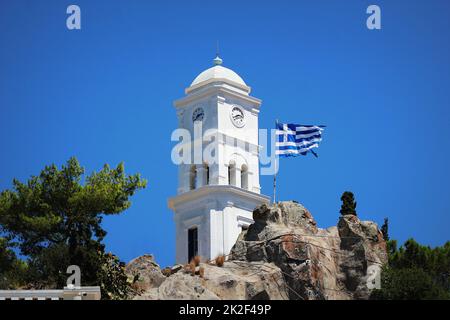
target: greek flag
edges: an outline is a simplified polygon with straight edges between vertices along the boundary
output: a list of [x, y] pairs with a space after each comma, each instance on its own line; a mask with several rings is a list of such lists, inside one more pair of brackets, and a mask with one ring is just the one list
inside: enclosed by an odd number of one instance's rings
[[317, 158], [317, 154], [311, 149], [318, 148], [318, 144], [322, 139], [322, 134], [324, 126], [308, 125], [286, 124], [276, 122], [276, 154], [280, 157], [285, 157], [302, 155], [306, 155], [310, 150]]

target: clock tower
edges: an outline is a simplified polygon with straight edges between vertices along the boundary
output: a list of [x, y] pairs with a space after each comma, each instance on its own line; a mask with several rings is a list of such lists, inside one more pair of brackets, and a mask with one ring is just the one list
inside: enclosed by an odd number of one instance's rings
[[205, 259], [213, 259], [219, 255], [227, 255], [235, 243], [240, 232], [253, 223], [252, 216], [253, 209], [261, 204], [270, 202], [270, 197], [261, 195], [259, 180], [258, 117], [262, 101], [250, 95], [251, 89], [237, 73], [222, 66], [222, 61], [218, 56], [213, 60], [214, 66], [200, 73], [185, 91], [186, 96], [174, 102], [178, 118], [178, 126], [191, 134], [190, 146], [191, 162], [178, 165], [178, 184], [177, 195], [168, 200], [169, 208], [173, 209], [176, 232], [176, 263], [188, 263], [196, 254]]

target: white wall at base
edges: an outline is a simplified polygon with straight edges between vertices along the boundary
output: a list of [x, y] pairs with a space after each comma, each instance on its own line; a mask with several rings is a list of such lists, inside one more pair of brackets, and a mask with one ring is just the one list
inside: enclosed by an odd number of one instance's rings
[[0, 290], [0, 300], [100, 300], [101, 296], [100, 286], [94, 286], [92, 287], [78, 287], [71, 289], [66, 287], [61, 290]]
[[242, 230], [242, 226], [247, 226], [254, 222], [252, 218], [254, 208], [264, 203], [270, 203], [269, 197], [236, 187], [226, 185], [209, 185], [177, 196], [169, 199], [169, 206], [174, 212], [174, 216], [176, 231], [176, 263], [188, 263], [188, 230], [192, 228], [197, 228], [198, 234], [198, 254], [205, 260], [211, 260], [220, 255], [227, 255], [235, 243], [239, 235]]

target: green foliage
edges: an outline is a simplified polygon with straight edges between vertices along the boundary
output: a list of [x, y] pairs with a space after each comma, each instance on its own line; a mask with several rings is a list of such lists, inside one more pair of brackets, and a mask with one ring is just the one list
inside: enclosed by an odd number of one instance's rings
[[132, 286], [131, 288], [132, 282], [128, 278], [125, 272], [125, 264], [119, 260], [119, 258], [111, 253], [102, 253], [101, 256], [102, 262], [102, 266], [100, 271], [98, 275], [101, 285], [102, 299], [106, 299], [117, 300], [126, 299], [130, 296], [133, 291]]
[[17, 258], [13, 250], [10, 249], [8, 239], [0, 237], [0, 289], [9, 289], [14, 288], [20, 285], [24, 281], [24, 277], [26, 273], [27, 266], [24, 262]]
[[[28, 257], [28, 280], [31, 286], [48, 288], [64, 286], [67, 276], [66, 271], [67, 265], [77, 265], [81, 268], [83, 285], [98, 285], [99, 273], [105, 262], [103, 240], [107, 232], [100, 226], [104, 215], [118, 214], [130, 207], [129, 198], [138, 190], [146, 186], [146, 181], [141, 179], [139, 175], [126, 175], [122, 163], [112, 170], [107, 164], [100, 171], [84, 177], [85, 172], [75, 157], [71, 158], [60, 170], [54, 165], [45, 167], [38, 176], [33, 176], [25, 183], [13, 180], [13, 190], [6, 190], [0, 193], [0, 230], [15, 241], [10, 244], [19, 248], [21, 253]], [[108, 281], [108, 277], [101, 277], [102, 281]]]
[[3, 271], [8, 269], [12, 266], [11, 265], [16, 258], [16, 257], [13, 251], [8, 248], [8, 246], [7, 239], [3, 238], [0, 238], [0, 271]]
[[420, 268], [404, 268], [398, 269], [388, 268], [382, 272], [381, 290], [377, 290], [373, 292], [371, 298], [376, 299], [403, 300], [418, 300], [441, 299], [450, 299], [450, 292], [446, 290], [435, 282], [432, 276]]
[[372, 291], [372, 299], [418, 300], [425, 299], [450, 299], [450, 241], [441, 247], [431, 248], [427, 246], [423, 246], [411, 239], [398, 249], [395, 241], [388, 241], [388, 247], [389, 261], [388, 266], [385, 266], [382, 273], [381, 289]]
[[[65, 243], [58, 243], [56, 244], [52, 244], [39, 252], [30, 256], [28, 263], [29, 266], [26, 279], [25, 277], [27, 286], [34, 289], [61, 288], [66, 285], [66, 280], [68, 276], [66, 273], [67, 266], [71, 265], [68, 247]], [[86, 261], [85, 264], [91, 264], [94, 262], [92, 261]], [[84, 285], [84, 275], [82, 272], [82, 281]], [[91, 286], [96, 283], [90, 282]]]
[[346, 191], [342, 194], [341, 198], [342, 204], [340, 211], [341, 215], [357, 215], [356, 210], [356, 206], [357, 204], [354, 198], [354, 196], [352, 192]]
[[387, 241], [386, 241], [388, 257], [392, 256], [397, 250], [398, 247], [397, 240], [389, 240]]

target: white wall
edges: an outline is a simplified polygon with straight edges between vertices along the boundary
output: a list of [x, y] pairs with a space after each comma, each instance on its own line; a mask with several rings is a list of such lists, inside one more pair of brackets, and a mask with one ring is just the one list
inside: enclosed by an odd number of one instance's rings
[[[247, 226], [253, 222], [252, 217], [252, 212], [254, 208], [263, 203], [267, 203], [270, 199], [268, 197], [252, 195], [249, 191], [238, 195], [226, 190], [234, 187], [223, 186], [218, 192], [212, 185], [202, 190], [206, 194], [196, 198], [182, 201], [179, 205], [174, 207], [175, 215], [176, 237], [176, 263], [188, 263], [188, 230], [193, 227], [198, 227], [198, 243], [199, 255], [204, 259], [211, 260], [222, 254], [228, 254], [235, 243], [242, 229], [242, 225]], [[196, 190], [186, 196], [200, 191]]]

